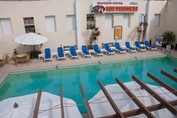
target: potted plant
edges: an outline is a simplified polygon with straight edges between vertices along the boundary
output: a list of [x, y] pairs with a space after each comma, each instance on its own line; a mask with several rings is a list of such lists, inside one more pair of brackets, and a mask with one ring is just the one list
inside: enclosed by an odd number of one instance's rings
[[[171, 45], [175, 40], [175, 36], [176, 37], [174, 33], [171, 31], [168, 31], [164, 32], [162, 36], [163, 36], [163, 43], [164, 41], [163, 47], [167, 47], [165, 46], [169, 44]], [[173, 44], [172, 47], [173, 49]]]
[[89, 44], [90, 42], [89, 47], [90, 48], [91, 48], [93, 43], [96, 43], [99, 35], [100, 35], [100, 32], [98, 27], [97, 27], [93, 29], [90, 35], [90, 39]]
[[146, 20], [147, 20], [146, 17], [146, 15], [144, 15], [144, 21], [139, 23], [139, 26], [137, 27], [138, 37], [138, 41], [141, 43], [143, 43], [145, 39], [146, 31], [147, 31], [148, 23]]

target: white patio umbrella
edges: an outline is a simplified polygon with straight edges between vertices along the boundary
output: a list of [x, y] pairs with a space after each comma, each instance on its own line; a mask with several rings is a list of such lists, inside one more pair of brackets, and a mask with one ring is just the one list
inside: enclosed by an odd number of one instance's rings
[[[112, 85], [106, 85], [105, 87], [108, 92], [109, 93], [116, 104], [121, 111], [121, 112], [125, 112], [131, 110], [139, 108], [123, 90], [119, 85], [115, 84]], [[90, 106], [92, 110], [92, 112], [95, 118], [111, 115], [116, 113], [115, 112], [110, 103], [109, 103], [102, 90], [100, 90], [96, 95], [89, 100]], [[123, 84], [128, 87], [139, 100], [146, 106], [154, 105], [159, 103], [155, 98], [150, 95], [146, 90], [142, 89], [141, 89], [140, 85], [133, 81], [131, 82], [127, 82]], [[176, 100], [176, 96], [171, 93], [167, 90], [165, 88], [147, 84], [147, 86], [148, 86], [154, 90], [159, 94], [161, 94], [161, 98], [162, 96], [166, 101]], [[175, 117], [171, 112], [166, 109], [161, 109], [159, 110], [151, 112], [157, 117], [160, 118], [175, 118]], [[141, 114], [134, 117], [132, 118], [142, 118], [147, 117], [142, 114]]]
[[39, 35], [35, 33], [28, 33], [23, 35], [17, 36], [14, 40], [14, 42], [19, 43], [23, 45], [37, 45], [42, 44], [46, 42], [47, 42], [48, 39], [46, 37]]
[[[32, 118], [35, 107], [37, 97], [37, 93], [33, 94], [18, 97], [10, 98], [4, 100], [0, 102], [0, 109], [1, 107], [0, 114], [0, 118]], [[38, 118], [58, 118], [61, 116], [60, 101], [60, 97], [46, 92], [42, 92], [40, 104], [39, 109]], [[72, 100], [67, 98], [63, 98], [64, 108], [64, 112], [66, 117], [70, 118], [72, 117], [76, 118], [80, 118], [82, 117], [79, 111], [75, 102], [75, 101]], [[14, 103], [18, 103], [18, 107], [14, 108]], [[71, 107], [66, 107], [66, 105], [69, 106]]]

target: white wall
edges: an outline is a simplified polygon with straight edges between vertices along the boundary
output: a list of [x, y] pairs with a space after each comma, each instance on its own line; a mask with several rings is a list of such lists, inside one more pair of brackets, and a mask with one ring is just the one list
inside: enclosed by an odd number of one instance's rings
[[[146, 1], [141, 1], [137, 3], [139, 4], [138, 9], [138, 11], [134, 13], [131, 13], [131, 20], [130, 25], [131, 23], [131, 27], [127, 28], [124, 28], [123, 26], [123, 35], [121, 40], [117, 40], [121, 43], [120, 44], [124, 45], [125, 40], [126, 41], [130, 41], [132, 44], [137, 38], [137, 27], [139, 23], [139, 14], [141, 13], [145, 13], [146, 3]], [[105, 26], [105, 14], [96, 14], [96, 27], [99, 27], [101, 34], [98, 38], [98, 44], [100, 45], [105, 42], [114, 42], [114, 29], [106, 29]], [[92, 0], [86, 0], [81, 1], [81, 10], [82, 8], [81, 15], [82, 19], [85, 19], [80, 21], [82, 21], [82, 30], [81, 28], [82, 34], [82, 43], [87, 43], [88, 39], [87, 40], [84, 38], [89, 38], [89, 31], [84, 29], [86, 29], [86, 14], [90, 13]], [[121, 13], [115, 13], [113, 14], [114, 22], [114, 26], [121, 25], [122, 27], [123, 23], [123, 14]], [[130, 2], [136, 1], [137, 2], [139, 0], [131, 0], [132, 1]], [[109, 0], [101, 0], [103, 2]], [[100, 0], [95, 0], [95, 1], [99, 1]], [[123, 0], [118, 0], [121, 1], [125, 1]], [[127, 1], [131, 1], [129, 0], [127, 0]]]
[[166, 20], [165, 25], [165, 30], [164, 28], [163, 32], [166, 31], [173, 31], [176, 36], [176, 40], [175, 44], [177, 44], [177, 6], [176, 8], [177, 4], [177, 0], [169, 0], [168, 4], [165, 11], [165, 16]]
[[[149, 15], [150, 19], [150, 22], [148, 23], [149, 25], [148, 24], [149, 32], [149, 38], [152, 38], [153, 39], [152, 43], [154, 44], [155, 43], [155, 39], [156, 35], [162, 35], [163, 30], [164, 32], [165, 26], [165, 22], [166, 20], [164, 10], [165, 12], [166, 1], [150, 1], [152, 6], [149, 8], [151, 8], [150, 12], [151, 11]], [[158, 27], [154, 27], [154, 22], [155, 14], [160, 14], [160, 26]]]
[[[13, 40], [17, 35], [24, 34], [25, 32], [23, 20], [24, 17], [34, 17], [34, 21], [36, 30], [36, 32], [40, 33], [44, 36], [48, 37], [48, 41], [45, 45], [44, 43], [42, 50], [46, 47], [50, 47], [52, 50], [58, 48], [56, 47], [62, 44], [63, 45], [75, 45], [76, 41], [75, 31], [68, 31], [66, 25], [66, 15], [71, 15], [75, 14], [74, 7], [74, 0], [65, 0], [61, 1], [56, 0], [52, 0], [48, 1], [10, 1], [4, 2], [6, 1], [0, 1], [0, 18], [10, 18], [14, 34], [10, 36], [5, 36], [3, 33], [1, 27], [0, 30], [0, 50], [1, 52], [5, 52], [12, 53], [14, 48], [17, 48], [17, 52], [21, 52], [25, 51], [23, 46], [20, 45], [13, 42]], [[47, 32], [46, 27], [45, 20], [45, 16], [51, 16], [49, 15], [54, 15], [56, 19], [56, 22], [57, 32]], [[30, 50], [31, 47], [27, 46], [24, 48]], [[8, 49], [7, 47], [8, 44]]]
[[[44, 50], [45, 47], [49, 47], [53, 50], [56, 50], [59, 45], [76, 45], [76, 31], [67, 31], [67, 24], [66, 15], [75, 15], [75, 0], [48, 0], [44, 1], [0, 1], [0, 18], [10, 18], [14, 34], [10, 36], [5, 36], [0, 27], [0, 52], [5, 52], [12, 53], [14, 48], [17, 48], [17, 52], [24, 52], [29, 50], [32, 48], [29, 46], [22, 46], [13, 42], [13, 39], [17, 36], [25, 33], [24, 25], [23, 20], [24, 17], [34, 17], [34, 21], [36, 30], [36, 32], [40, 33], [44, 36], [48, 37], [48, 42], [40, 49]], [[150, 32], [149, 33], [150, 37], [154, 39], [156, 34], [162, 34], [165, 27], [174, 30], [177, 34], [177, 28], [174, 24], [175, 20], [171, 19], [176, 11], [164, 13], [164, 9], [166, 1], [151, 1], [152, 5], [151, 21], [149, 24], [149, 28]], [[122, 46], [126, 40], [132, 43], [137, 39], [137, 27], [139, 24], [139, 14], [144, 14], [146, 9], [147, 1], [135, 0], [126, 0], [131, 2], [135, 1], [138, 2], [138, 11], [134, 13], [131, 13], [131, 20], [130, 24], [131, 24], [129, 28], [123, 28], [123, 35], [121, 40], [118, 40]], [[88, 44], [90, 32], [86, 27], [87, 26], [86, 21], [86, 15], [91, 13], [92, 4], [92, 0], [80, 0], [80, 11], [81, 37], [80, 44]], [[100, 45], [105, 42], [114, 42], [114, 29], [105, 29], [105, 14], [96, 14], [96, 27], [99, 27], [101, 34], [98, 39], [98, 44]], [[51, 16], [55, 16], [56, 22], [56, 32], [47, 32], [45, 21], [45, 16]], [[123, 25], [123, 15], [124, 14], [120, 13], [113, 14], [114, 22], [114, 26], [119, 25]], [[155, 28], [152, 26], [153, 22], [153, 18], [154, 14], [160, 13], [161, 15], [160, 28]], [[167, 25], [165, 25], [165, 17], [169, 16]], [[173, 2], [170, 6], [172, 6], [176, 9]], [[100, 0], [103, 1], [109, 1], [107, 0]], [[176, 2], [176, 0], [171, 1]], [[123, 1], [125, 0], [118, 0]], [[175, 17], [176, 18], [177, 14]]]
[[[147, 1], [129, 0], [126, 0], [131, 2], [136, 1], [136, 2], [138, 1], [138, 11], [130, 14], [131, 19], [130, 23], [130, 27], [127, 28], [123, 27], [123, 35], [121, 40], [117, 40], [119, 41], [121, 45], [124, 45], [124, 42], [127, 41], [131, 42], [133, 44], [136, 39], [137, 41], [137, 35], [138, 37], [137, 31], [137, 27], [139, 24], [139, 14], [144, 14], [146, 13]], [[157, 34], [161, 34], [161, 29], [163, 26], [163, 12], [166, 1], [151, 1], [153, 5], [151, 7], [152, 9], [150, 14], [151, 16], [150, 22], [148, 27], [149, 27], [150, 32], [149, 33], [149, 37], [153, 38], [154, 41], [152, 42], [155, 42], [155, 37]], [[109, 29], [109, 30], [105, 28], [105, 14], [96, 14], [96, 27], [99, 27], [101, 34], [98, 39], [98, 44], [100, 45], [105, 42], [114, 42], [114, 29]], [[80, 31], [84, 32], [81, 34], [83, 34], [81, 40], [82, 38], [84, 39], [86, 35], [86, 39], [87, 37], [88, 39], [89, 31], [84, 30], [86, 29], [86, 14], [90, 13], [90, 9], [91, 3], [93, 1], [81, 1], [81, 6], [82, 11], [81, 12], [83, 19], [85, 19], [85, 21], [83, 21], [83, 29]], [[115, 13], [114, 15], [113, 13], [114, 22], [114, 26], [120, 25], [123, 26], [123, 14], [121, 13]], [[153, 24], [154, 14], [162, 14], [161, 17], [160, 27], [153, 29], [154, 27], [150, 26]], [[106, 0], [101, 0], [104, 1], [108, 1]], [[118, 1], [122, 1], [124, 0], [120, 0]], [[84, 40], [82, 42], [85, 43]], [[100, 0], [95, 0], [98, 1]], [[87, 3], [87, 7], [86, 5]]]

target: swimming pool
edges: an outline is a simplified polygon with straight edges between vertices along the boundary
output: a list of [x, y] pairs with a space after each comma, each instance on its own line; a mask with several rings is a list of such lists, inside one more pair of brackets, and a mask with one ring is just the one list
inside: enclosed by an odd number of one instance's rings
[[34, 93], [36, 93], [40, 87], [44, 91], [59, 95], [59, 87], [62, 86], [63, 90], [63, 96], [75, 100], [77, 104], [83, 104], [78, 108], [82, 113], [87, 111], [84, 105], [84, 103], [79, 86], [81, 82], [86, 93], [88, 99], [92, 98], [100, 89], [97, 80], [101, 80], [104, 85], [115, 84], [115, 77], [117, 77], [123, 82], [132, 81], [131, 77], [132, 73], [144, 82], [149, 84], [158, 85], [158, 84], [146, 76], [148, 71], [149, 72], [160, 78], [164, 81], [172, 86], [177, 89], [177, 84], [164, 76], [160, 74], [160, 70], [163, 69], [168, 72], [176, 76], [177, 74], [173, 72], [173, 69], [177, 67], [177, 59], [171, 57], [165, 56], [167, 57], [161, 57], [145, 59], [137, 59], [121, 62], [111, 62], [102, 64], [88, 65], [76, 67], [66, 68], [56, 68], [45, 70], [38, 70], [31, 72], [25, 72], [13, 73], [9, 74], [5, 81], [0, 88], [0, 100], [11, 97], [24, 95]]

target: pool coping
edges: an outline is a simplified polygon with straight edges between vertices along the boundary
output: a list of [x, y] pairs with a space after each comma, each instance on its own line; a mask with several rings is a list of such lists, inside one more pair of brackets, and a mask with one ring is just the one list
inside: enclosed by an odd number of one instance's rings
[[145, 59], [156, 58], [161, 57], [165, 57], [168, 55], [162, 55], [160, 56], [155, 56], [149, 57], [143, 58], [145, 57], [141, 58], [135, 58], [137, 57], [133, 58], [132, 58], [124, 60], [119, 60], [105, 61], [100, 61], [93, 63], [82, 64], [76, 65], [77, 64], [62, 66], [52, 66], [44, 68], [36, 68], [35, 70], [29, 69], [24, 70], [22, 71], [23, 70], [12, 71], [14, 72], [9, 72], [9, 74], [18, 73], [23, 73], [28, 71], [29, 72], [39, 71], [48, 70], [58, 69], [71, 68], [81, 66], [96, 65], [100, 64], [104, 64], [116, 62], [124, 62], [140, 59]]

